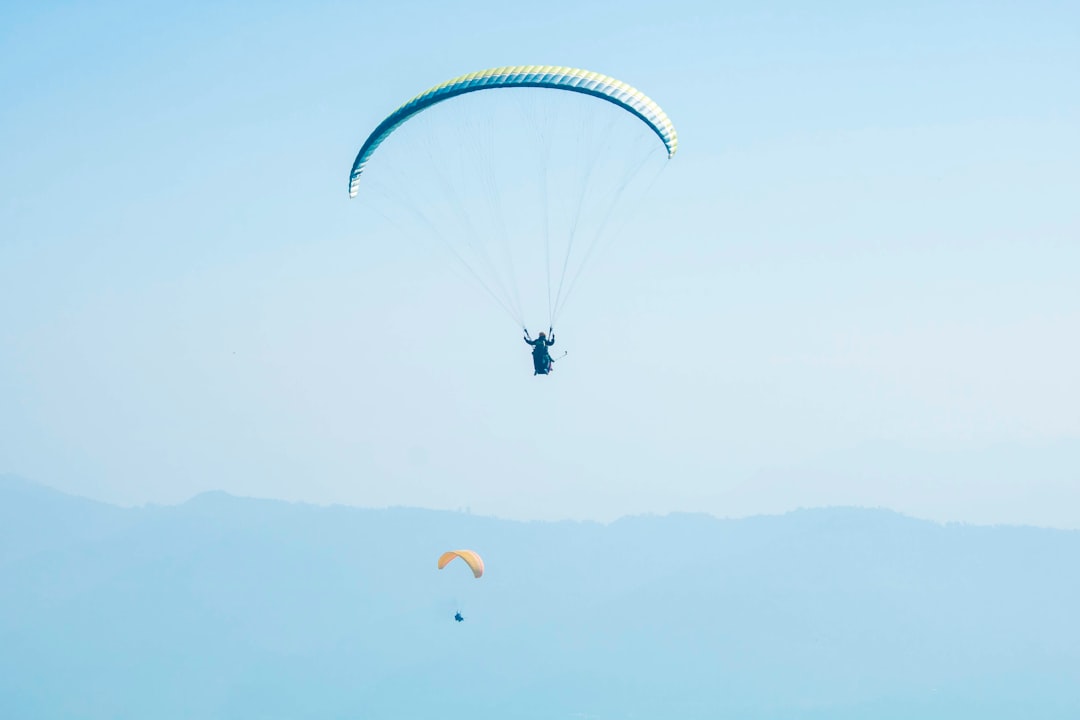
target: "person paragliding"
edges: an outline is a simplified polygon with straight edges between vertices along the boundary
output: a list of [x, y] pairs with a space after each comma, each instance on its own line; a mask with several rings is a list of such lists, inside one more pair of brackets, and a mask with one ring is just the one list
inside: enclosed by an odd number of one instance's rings
[[524, 341], [533, 348], [532, 353], [534, 365], [534, 375], [545, 375], [550, 373], [552, 368], [552, 359], [548, 350], [549, 347], [555, 345], [555, 339], [553, 331], [549, 328], [551, 335], [550, 340], [542, 330], [535, 340], [531, 339], [529, 332], [525, 329]]
[[[462, 549], [445, 552], [439, 557], [437, 566], [440, 571], [457, 558], [461, 560], [469, 567], [475, 579], [480, 579], [484, 572], [484, 562], [480, 555], [474, 551]], [[457, 610], [452, 618], [460, 624], [465, 619], [460, 610]]]
[[[388, 199], [419, 219], [448, 249], [479, 288], [520, 327], [525, 327], [525, 307], [537, 309], [546, 294], [549, 326], [556, 322], [588, 261], [603, 242], [609, 221], [625, 223], [634, 207], [632, 197], [649, 191], [647, 166], [661, 167], [656, 161], [675, 157], [679, 138], [671, 119], [650, 96], [616, 78], [585, 69], [550, 65], [517, 65], [491, 68], [455, 77], [433, 86], [401, 104], [371, 129], [357, 152], [348, 176], [348, 197], [365, 197], [373, 209]], [[511, 125], [503, 127], [504, 107], [515, 107], [514, 95], [527, 101], [522, 107], [538, 146], [527, 147], [528, 138], [517, 138]], [[550, 374], [553, 360], [547, 349], [555, 343], [551, 329], [534, 342], [526, 332], [525, 339], [533, 348], [535, 375]], [[454, 112], [432, 113], [427, 126], [418, 118], [444, 102], [460, 108], [461, 135], [448, 123]], [[543, 192], [499, 192], [505, 181], [523, 189], [536, 178]], [[473, 197], [488, 209], [474, 221], [466, 200]], [[415, 172], [423, 172], [439, 181], [428, 183]], [[423, 162], [423, 170], [409, 166], [409, 160]], [[568, 102], [572, 94], [582, 97], [581, 104]], [[409, 146], [427, 148], [425, 153], [408, 151]], [[502, 156], [503, 147], [521, 152]], [[530, 222], [542, 218], [543, 230]], [[544, 263], [538, 262], [542, 238]], [[373, 194], [363, 189], [370, 180]], [[533, 97], [551, 94], [549, 101]], [[561, 232], [565, 220], [571, 232]]]

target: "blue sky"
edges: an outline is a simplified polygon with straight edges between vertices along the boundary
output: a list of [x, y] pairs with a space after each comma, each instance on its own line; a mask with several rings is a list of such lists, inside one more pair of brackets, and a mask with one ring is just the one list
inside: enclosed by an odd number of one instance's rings
[[[683, 509], [734, 515], [834, 504], [885, 506], [931, 519], [1080, 526], [1080, 202], [1080, 12], [1073, 3], [669, 3], [430, 4], [21, 3], [0, 12], [0, 443], [0, 470], [121, 503], [177, 502], [205, 489], [318, 502], [456, 508], [520, 518], [595, 518]], [[551, 379], [533, 379], [526, 350], [495, 306], [416, 243], [374, 226], [345, 192], [348, 167], [367, 132], [403, 100], [449, 77], [490, 66], [535, 62], [585, 67], [626, 79], [658, 100], [680, 129], [680, 150], [655, 187], [648, 209], [587, 281], [560, 326], [560, 341], [573, 355]], [[442, 363], [448, 348], [460, 349], [461, 362]]]

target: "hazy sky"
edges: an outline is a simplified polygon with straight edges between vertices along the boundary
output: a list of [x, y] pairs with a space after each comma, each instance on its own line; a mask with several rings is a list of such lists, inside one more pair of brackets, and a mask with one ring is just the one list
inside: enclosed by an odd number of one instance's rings
[[[123, 503], [177, 502], [205, 489], [318, 502], [457, 508], [518, 518], [598, 518], [681, 509], [735, 515], [831, 504], [881, 505], [931, 519], [1080, 526], [1080, 7], [1071, 2], [729, 3], [613, 3], [56, 3], [5, 3], [0, 22], [0, 469], [74, 492]], [[559, 342], [572, 353], [551, 378], [533, 378], [526, 348], [496, 306], [419, 245], [377, 226], [346, 197], [347, 171], [363, 138], [385, 114], [419, 91], [463, 72], [519, 62], [570, 65], [612, 74], [649, 92], [680, 129], [680, 150], [658, 182], [648, 210], [586, 282], [560, 324]]]

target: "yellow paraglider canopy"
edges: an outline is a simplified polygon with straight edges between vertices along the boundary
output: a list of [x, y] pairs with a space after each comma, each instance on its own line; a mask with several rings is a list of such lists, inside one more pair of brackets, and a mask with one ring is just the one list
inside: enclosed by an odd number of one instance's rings
[[441, 555], [438, 561], [438, 568], [441, 570], [456, 558], [461, 558], [471, 569], [475, 578], [480, 578], [484, 571], [484, 563], [481, 557], [475, 552], [471, 550], [456, 550], [446, 552]]

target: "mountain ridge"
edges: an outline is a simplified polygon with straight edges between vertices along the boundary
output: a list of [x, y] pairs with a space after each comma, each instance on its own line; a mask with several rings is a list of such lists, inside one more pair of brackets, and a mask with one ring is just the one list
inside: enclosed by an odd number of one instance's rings
[[[953, 718], [968, 712], [984, 718], [1080, 717], [1080, 572], [1080, 531], [941, 524], [879, 509], [807, 509], [776, 516], [724, 519], [698, 513], [629, 516], [610, 523], [513, 521], [442, 510], [322, 506], [208, 493], [178, 505], [123, 508], [36, 492], [6, 493], [0, 485], [0, 508], [19, 523], [0, 526], [0, 716], [25, 718], [250, 717], [478, 718], [643, 717], [837, 718], [894, 717]], [[464, 547], [480, 551], [488, 568], [479, 581], [456, 563], [438, 571], [434, 564], [441, 551]]]

